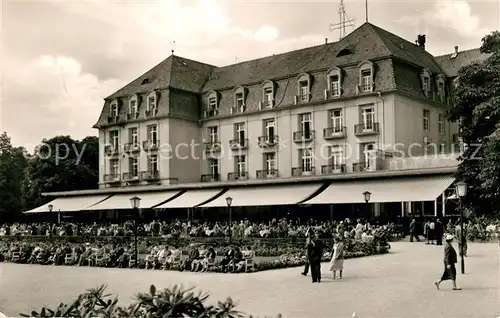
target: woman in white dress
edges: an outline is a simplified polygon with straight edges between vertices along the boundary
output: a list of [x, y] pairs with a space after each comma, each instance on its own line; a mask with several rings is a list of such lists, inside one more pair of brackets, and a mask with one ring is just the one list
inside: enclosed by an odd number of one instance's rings
[[330, 262], [330, 271], [333, 271], [333, 278], [335, 281], [336, 277], [336, 272], [339, 271], [339, 279], [342, 279], [343, 268], [344, 258], [344, 246], [339, 237], [335, 236], [337, 237], [334, 237], [334, 244], [331, 261]]

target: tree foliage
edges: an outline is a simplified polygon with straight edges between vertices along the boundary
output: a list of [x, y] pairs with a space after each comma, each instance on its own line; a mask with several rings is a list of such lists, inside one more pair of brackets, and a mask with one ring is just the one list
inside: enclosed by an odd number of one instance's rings
[[457, 170], [457, 178], [469, 184], [469, 190], [464, 202], [469, 207], [479, 214], [498, 212], [500, 200], [500, 70], [500, 32], [495, 31], [483, 38], [480, 50], [482, 54], [489, 54], [488, 59], [468, 65], [460, 69], [456, 83], [454, 104], [448, 112], [448, 119], [455, 122], [459, 122], [461, 138], [466, 146], [462, 157], [462, 161]]

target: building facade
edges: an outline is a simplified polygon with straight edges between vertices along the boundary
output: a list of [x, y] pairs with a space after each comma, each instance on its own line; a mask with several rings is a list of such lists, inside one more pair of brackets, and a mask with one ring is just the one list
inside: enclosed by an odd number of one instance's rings
[[[425, 50], [425, 36], [419, 36], [417, 45], [368, 23], [366, 23], [340, 41], [223, 67], [217, 67], [172, 55], [155, 67], [107, 98], [95, 128], [99, 129], [100, 151], [100, 188], [142, 185], [162, 185], [207, 182], [237, 182], [243, 180], [268, 180], [398, 169], [423, 168], [455, 165], [458, 140], [457, 126], [445, 121], [445, 113], [450, 105], [456, 68], [471, 62], [471, 58], [461, 58], [450, 56], [434, 57]], [[417, 157], [426, 159], [412, 160]]]

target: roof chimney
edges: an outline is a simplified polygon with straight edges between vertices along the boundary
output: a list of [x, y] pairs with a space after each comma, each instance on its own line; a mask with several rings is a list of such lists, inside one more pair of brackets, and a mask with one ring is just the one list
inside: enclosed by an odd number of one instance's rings
[[424, 35], [418, 35], [417, 40], [418, 46], [425, 50], [426, 36]]
[[459, 47], [457, 46], [454, 47], [455, 53], [456, 54], [458, 54], [460, 52], [458, 51]]
[[325, 38], [325, 44], [328, 44], [328, 38]]

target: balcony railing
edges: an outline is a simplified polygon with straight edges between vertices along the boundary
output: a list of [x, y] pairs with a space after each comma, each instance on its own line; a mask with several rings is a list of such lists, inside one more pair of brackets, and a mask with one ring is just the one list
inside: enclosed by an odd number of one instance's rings
[[379, 132], [379, 123], [374, 123], [368, 124], [364, 123], [366, 124], [361, 124], [355, 125], [355, 135], [358, 136], [367, 135], [378, 134]]
[[337, 174], [344, 173], [346, 172], [346, 168], [345, 164], [341, 164], [339, 165], [323, 165], [321, 168], [321, 174], [325, 175], [328, 174]]
[[257, 179], [262, 179], [277, 178], [279, 175], [279, 173], [277, 169], [272, 169], [268, 170], [258, 170], [256, 171], [256, 175]]
[[242, 104], [244, 105], [235, 106], [237, 105], [233, 106], [232, 106], [231, 110], [231, 114], [233, 114], [244, 113], [246, 109], [246, 105]]
[[140, 144], [136, 142], [134, 143], [126, 143], [124, 146], [124, 151], [127, 152], [137, 152], [141, 150], [140, 148]]
[[313, 130], [309, 130], [311, 131], [298, 131], [293, 133], [293, 138], [294, 142], [304, 142], [311, 141], [315, 139], [315, 131]]
[[119, 116], [109, 116], [107, 120], [108, 123], [118, 123], [119, 121]]
[[145, 151], [157, 150], [159, 146], [159, 140], [147, 140], [143, 142], [143, 147]]
[[207, 142], [203, 145], [205, 145], [205, 151], [208, 152], [219, 152], [221, 149], [221, 143], [219, 142]]
[[119, 174], [105, 174], [104, 177], [104, 182], [110, 183], [114, 183], [119, 182], [121, 181], [120, 176]]
[[272, 100], [267, 100], [263, 101], [259, 101], [259, 110], [265, 109], [269, 109], [274, 107], [274, 101]]
[[141, 174], [141, 180], [150, 181], [158, 180], [159, 176], [159, 172], [158, 170], [152, 171], [154, 170], [148, 170], [146, 171], [142, 171]]
[[104, 149], [105, 154], [109, 156], [111, 155], [115, 155], [119, 153], [119, 148], [120, 148], [118, 144], [114, 145], [106, 145]]
[[234, 172], [228, 173], [228, 181], [242, 180], [246, 180], [248, 179], [248, 175], [247, 173], [243, 171], [244, 172]]
[[158, 114], [158, 110], [157, 107], [154, 107], [148, 110], [145, 110], [145, 116], [146, 118], [150, 118], [156, 116]]
[[140, 175], [137, 173], [129, 172], [125, 172], [127, 173], [123, 173], [123, 181], [132, 182], [136, 182], [140, 181]]
[[323, 132], [324, 132], [324, 139], [326, 140], [340, 138], [345, 138], [346, 136], [346, 127], [342, 126], [338, 126], [340, 127], [333, 127], [325, 128]]
[[278, 136], [274, 135], [271, 136], [262, 136], [258, 137], [258, 143], [259, 147], [273, 147], [279, 144], [279, 140]]
[[363, 161], [364, 162], [359, 162], [353, 163], [353, 172], [362, 172], [367, 171], [368, 165], [367, 163]]
[[219, 110], [217, 109], [208, 109], [210, 110], [205, 110], [204, 113], [204, 118], [211, 118], [217, 116], [219, 114]]
[[218, 174], [204, 174], [206, 175], [201, 175], [201, 182], [216, 182], [220, 181], [220, 175]]
[[239, 149], [243, 149], [248, 148], [248, 139], [232, 139], [234, 140], [230, 140], [229, 144], [231, 149], [235, 150]]
[[292, 169], [292, 177], [309, 176], [315, 175], [315, 168], [313, 167], [295, 167], [293, 168]]
[[131, 113], [127, 113], [127, 120], [133, 120], [138, 119], [139, 115], [139, 112], [133, 112]]

